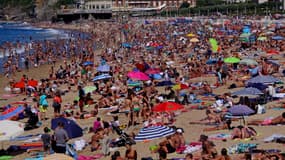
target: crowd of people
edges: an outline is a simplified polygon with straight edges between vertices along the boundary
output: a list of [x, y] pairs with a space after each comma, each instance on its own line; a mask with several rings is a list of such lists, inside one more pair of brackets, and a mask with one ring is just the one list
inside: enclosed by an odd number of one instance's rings
[[[267, 53], [269, 49], [279, 53], [284, 52], [284, 40], [271, 40], [272, 36], [285, 36], [284, 28], [276, 24], [266, 25], [259, 20], [233, 19], [227, 19], [220, 23], [214, 23], [212, 19], [205, 19], [179, 22], [174, 19], [166, 20], [151, 20], [131, 19], [125, 23], [113, 22], [91, 23], [92, 28], [88, 30], [90, 36], [84, 38], [78, 33], [68, 40], [33, 42], [25, 45], [25, 52], [21, 54], [11, 54], [4, 66], [6, 70], [5, 74], [10, 77], [20, 68], [18, 63], [22, 57], [26, 71], [32, 66], [40, 67], [45, 64], [50, 65], [49, 73], [34, 86], [27, 82], [34, 80], [23, 74], [21, 81], [24, 85], [20, 88], [19, 92], [33, 98], [32, 106], [25, 105], [25, 113], [31, 118], [35, 113], [38, 117], [36, 122], [31, 120], [27, 130], [33, 129], [46, 121], [50, 107], [54, 109], [54, 117], [65, 117], [80, 121], [85, 119], [96, 118], [89, 132], [94, 133], [90, 143], [92, 152], [105, 148], [104, 155], [109, 156], [109, 152], [105, 145], [111, 145], [106, 140], [115, 128], [123, 129], [138, 126], [146, 127], [155, 126], [175, 126], [176, 119], [183, 113], [170, 111], [160, 112], [153, 112], [152, 108], [157, 104], [166, 101], [170, 101], [189, 106], [202, 103], [199, 99], [202, 95], [212, 102], [208, 107], [204, 104], [191, 109], [206, 109], [206, 117], [197, 122], [190, 122], [190, 124], [213, 124], [217, 126], [210, 128], [205, 128], [204, 131], [211, 131], [228, 129], [232, 130], [231, 139], [238, 139], [255, 138], [257, 134], [256, 130], [248, 125], [265, 125], [263, 120], [250, 121], [247, 125], [234, 127], [230, 126], [232, 122], [240, 119], [228, 118], [227, 110], [237, 104], [246, 105], [258, 113], [259, 100], [250, 101], [248, 97], [240, 97], [240, 102], [234, 102], [234, 97], [229, 93], [214, 96], [214, 90], [219, 87], [234, 88], [245, 87], [248, 79], [261, 75], [275, 75], [283, 77], [282, 66], [271, 61], [272, 54]], [[213, 142], [209, 141], [207, 135], [201, 135], [202, 152], [199, 156], [190, 154], [185, 155], [185, 159], [206, 159], [227, 160], [231, 159], [224, 147], [219, 155]], [[175, 134], [166, 137], [166, 141], [162, 141], [156, 151], [161, 159], [166, 159], [167, 154], [174, 153], [180, 147], [185, 145], [187, 141], [184, 137], [183, 129], [177, 129]], [[48, 129], [44, 129], [45, 133], [42, 137], [44, 144], [44, 150], [49, 151], [50, 141], [55, 140], [55, 152], [64, 153], [66, 142], [70, 139], [63, 128], [63, 124], [59, 123], [57, 128], [54, 132], [54, 138], [47, 136]], [[119, 152], [115, 152], [110, 158], [115, 160], [124, 159], [138, 159], [138, 154], [130, 143], [125, 143], [126, 149], [125, 155], [121, 156]], [[251, 27], [251, 31], [257, 37], [254, 42], [246, 42], [239, 39], [245, 25]], [[241, 59], [245, 57], [255, 59], [257, 63], [249, 65], [234, 63], [227, 63], [223, 60], [229, 57], [235, 57]], [[130, 77], [126, 73], [133, 71], [146, 73], [150, 70], [154, 70], [154, 74], [148, 74], [148, 80], [142, 81]], [[269, 97], [269, 101], [274, 100], [276, 86], [272, 85], [261, 91]], [[266, 125], [272, 124], [284, 124], [284, 114], [267, 122]], [[67, 102], [62, 100], [62, 97], [73, 92], [77, 93], [76, 99]], [[209, 77], [215, 78], [212, 82], [201, 80], [197, 84], [190, 80], [199, 77]], [[19, 83], [12, 78], [9, 83], [12, 93]], [[218, 49], [214, 50], [208, 38], [215, 38], [218, 43]], [[93, 78], [107, 73], [110, 77], [94, 81]], [[101, 120], [101, 118], [108, 115], [114, 116], [112, 121]], [[98, 66], [108, 66], [107, 71], [97, 71]], [[19, 46], [6, 43], [3, 47], [9, 49]], [[90, 85], [95, 87], [93, 91], [86, 92], [85, 87]], [[266, 41], [256, 39], [263, 35], [268, 37]], [[127, 123], [122, 122], [121, 114], [125, 115]], [[129, 84], [134, 82], [140, 83], [134, 87]], [[131, 133], [130, 139], [134, 139], [136, 133]], [[180, 89], [171, 86], [179, 83]], [[264, 51], [264, 56], [259, 54]], [[60, 63], [58, 69], [56, 63]], [[219, 21], [215, 16], [214, 20]], [[58, 62], [63, 59], [63, 63]], [[181, 90], [183, 84], [185, 88]]]

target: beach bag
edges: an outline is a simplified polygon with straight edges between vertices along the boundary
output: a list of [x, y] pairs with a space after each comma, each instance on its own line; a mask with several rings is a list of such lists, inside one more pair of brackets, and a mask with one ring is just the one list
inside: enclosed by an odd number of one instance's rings
[[267, 111], [265, 111], [265, 106], [263, 105], [258, 104], [257, 107], [257, 114], [263, 114]]

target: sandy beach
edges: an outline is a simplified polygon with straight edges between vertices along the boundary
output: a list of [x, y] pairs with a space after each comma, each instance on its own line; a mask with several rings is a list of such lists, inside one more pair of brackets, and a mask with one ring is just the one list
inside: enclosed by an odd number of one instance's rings
[[[173, 125], [184, 129], [184, 135], [186, 142], [198, 142], [200, 134], [211, 135], [220, 133], [227, 134], [231, 134], [232, 130], [222, 130], [207, 132], [202, 130], [211, 126], [196, 124], [189, 124], [190, 121], [198, 121], [206, 116], [205, 110], [191, 109], [191, 107], [201, 105], [201, 103], [184, 105], [186, 111], [180, 112], [178, 116], [176, 116]], [[213, 140], [219, 155], [222, 148], [228, 148], [239, 143], [251, 143], [258, 144], [258, 149], [277, 149], [281, 152], [285, 152], [285, 148], [284, 144], [271, 142], [267, 143], [263, 142], [264, 138], [268, 137], [274, 134], [280, 134], [285, 135], [285, 129], [284, 125], [275, 125], [263, 126], [254, 126], [254, 128], [257, 132], [257, 136], [252, 140], [247, 139], [243, 140], [241, 139], [234, 140], [228, 139], [224, 141], [220, 140]], [[0, 95], [11, 94], [3, 90], [8, 85], [11, 78], [18, 80], [25, 74], [28, 77], [38, 80], [49, 77], [48, 76], [51, 64], [44, 64], [37, 67], [32, 67], [29, 71], [25, 70], [16, 73], [9, 78], [8, 78], [3, 75], [0, 76]], [[157, 144], [166, 138], [161, 138], [149, 141], [139, 142], [132, 146], [138, 152], [138, 159], [145, 157], [153, 157], [155, 160], [159, 158], [157, 153], [151, 153], [149, 147]], [[273, 105], [279, 102], [281, 100], [277, 100], [265, 104], [266, 112], [265, 114], [257, 114], [250, 116], [246, 116], [245, 121], [248, 122], [255, 119], [264, 119], [270, 117], [280, 116], [284, 109], [268, 109]], [[112, 116], [108, 115], [106, 111], [102, 109], [97, 116], [86, 119], [75, 119], [82, 129], [92, 127], [97, 117], [101, 117], [105, 121], [109, 122], [113, 120]], [[50, 105], [47, 114], [48, 120], [44, 120], [39, 128], [24, 132], [24, 135], [43, 133], [43, 127], [51, 127], [51, 120], [53, 117], [52, 98], [47, 100]], [[217, 78], [214, 73], [209, 75], [195, 78], [191, 78], [187, 81], [188, 83], [203, 82], [213, 85], [217, 82]], [[228, 89], [229, 85], [236, 82], [233, 80], [229, 80], [226, 85], [223, 85], [213, 89], [213, 94], [218, 95], [223, 95], [224, 93], [237, 91], [245, 87], [238, 87], [234, 89]], [[70, 103], [78, 96], [78, 90], [74, 85], [69, 92], [62, 96], [63, 105]], [[32, 97], [28, 97], [21, 93], [14, 97], [13, 97], [0, 101], [0, 106], [4, 106], [11, 103], [23, 100], [25, 97], [27, 101], [32, 101]], [[101, 154], [101, 150], [92, 152], [89, 144], [82, 151], [78, 151], [77, 154], [89, 156]], [[94, 133], [88, 133], [85, 129], [84, 136], [70, 140], [69, 143], [72, 143], [77, 140], [82, 139], [89, 143], [93, 134]], [[79, 30], [82, 28], [77, 25], [52, 25], [51, 28], [58, 28]], [[138, 133], [142, 127], [142, 124], [134, 126], [128, 127], [125, 130], [126, 133]], [[174, 60], [174, 65], [178, 66], [178, 72], [183, 75], [183, 69], [180, 64], [184, 57], [179, 57]], [[32, 153], [25, 153], [16, 156], [12, 159], [18, 160], [22, 160], [26, 158], [32, 157]], [[104, 50], [97, 50], [93, 53], [95, 56], [94, 63], [98, 64], [101, 62], [97, 59], [101, 56]], [[124, 114], [118, 114], [119, 118], [121, 124], [128, 124], [128, 117]], [[184, 158], [185, 154], [170, 153], [172, 154], [167, 154], [167, 158]], [[11, 145], [16, 145], [24, 142], [14, 142], [4, 141], [2, 144], [4, 149]], [[126, 150], [124, 146], [111, 150], [111, 156], [117, 149], [123, 156]], [[235, 160], [242, 159], [244, 154], [235, 154], [230, 156]], [[54, 68], [59, 68], [59, 66], [66, 64], [61, 60], [57, 60], [56, 64]], [[97, 93], [91, 95], [95, 102], [102, 96]], [[242, 120], [238, 120], [233, 122], [232, 126], [237, 126], [243, 124]], [[157, 87], [158, 94], [165, 92], [165, 87]], [[285, 61], [284, 56], [276, 56], [280, 63]], [[202, 100], [203, 103], [210, 105], [216, 101]], [[63, 90], [68, 88], [68, 85], [64, 84], [58, 87]], [[111, 133], [109, 138], [118, 138], [118, 134]], [[94, 106], [92, 105], [84, 110], [91, 112]], [[99, 158], [103, 160], [111, 159], [112, 158], [109, 156]], [[186, 49], [185, 53], [192, 51], [193, 46]], [[93, 85], [92, 81], [86, 82], [85, 86]], [[99, 65], [93, 65], [91, 70], [94, 71]], [[92, 32], [91, 27], [84, 30], [87, 32]], [[200, 155], [200, 150], [192, 154], [196, 155]], [[114, 66], [120, 63], [114, 63], [106, 62]], [[198, 95], [197, 98], [202, 99], [202, 95]], [[26, 122], [28, 119], [24, 119], [20, 122]], [[235, 98], [234, 101], [237, 102], [239, 98]], [[94, 30], [98, 34], [98, 28]], [[131, 53], [141, 52], [137, 50]], [[123, 66], [124, 69], [132, 69]], [[67, 64], [72, 61], [67, 60]], [[278, 84], [278, 86], [282, 86], [284, 84]], [[133, 67], [136, 67], [132, 64], [129, 64]], [[168, 56], [166, 59], [171, 60]], [[89, 26], [92, 24], [85, 24]], [[280, 55], [284, 54], [283, 51]], [[138, 29], [134, 29], [136, 32]]]

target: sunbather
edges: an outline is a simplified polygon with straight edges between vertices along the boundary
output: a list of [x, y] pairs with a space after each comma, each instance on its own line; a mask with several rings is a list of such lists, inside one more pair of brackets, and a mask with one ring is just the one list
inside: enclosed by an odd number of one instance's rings
[[283, 112], [282, 115], [276, 117], [272, 119], [259, 120], [255, 120], [248, 122], [248, 125], [274, 125], [281, 124], [285, 124], [285, 112]]
[[232, 134], [232, 139], [241, 139], [252, 138], [256, 136], [257, 134], [257, 133], [254, 128], [245, 126], [239, 126], [235, 128], [234, 127]]

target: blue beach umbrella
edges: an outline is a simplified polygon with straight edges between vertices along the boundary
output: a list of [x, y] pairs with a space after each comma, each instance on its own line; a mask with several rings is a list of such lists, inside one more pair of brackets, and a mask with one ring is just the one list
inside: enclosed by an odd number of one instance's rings
[[103, 80], [111, 78], [111, 77], [113, 77], [108, 74], [104, 74], [94, 77], [93, 81]]
[[284, 40], [284, 37], [280, 36], [273, 36], [272, 39], [275, 40]]
[[171, 135], [175, 133], [175, 130], [172, 128], [170, 128], [166, 126], [151, 126], [153, 127], [142, 128], [139, 133], [135, 136], [135, 140], [136, 142], [140, 141], [151, 140], [159, 138], [164, 137]]
[[242, 96], [249, 95], [259, 95], [263, 94], [259, 89], [251, 87], [247, 88], [245, 88], [243, 89], [232, 93], [232, 95], [244, 95]]
[[102, 65], [97, 68], [97, 71], [100, 72], [109, 72], [110, 70], [110, 66], [106, 64], [104, 65]]
[[235, 105], [231, 107], [228, 111], [230, 113], [234, 116], [246, 116], [251, 115], [255, 113], [256, 112], [252, 110], [252, 109], [245, 105]]
[[83, 66], [93, 65], [93, 62], [89, 61], [87, 61], [83, 63]]
[[280, 80], [272, 76], [268, 75], [265, 76], [261, 75], [259, 76], [257, 76], [253, 78], [248, 80], [246, 83], [258, 83], [267, 84], [271, 83], [280, 82]]
[[132, 45], [129, 43], [125, 42], [121, 44], [123, 45], [122, 46], [126, 48], [132, 48]]

